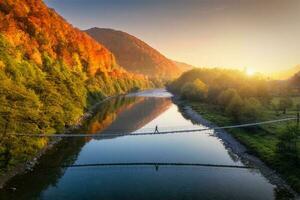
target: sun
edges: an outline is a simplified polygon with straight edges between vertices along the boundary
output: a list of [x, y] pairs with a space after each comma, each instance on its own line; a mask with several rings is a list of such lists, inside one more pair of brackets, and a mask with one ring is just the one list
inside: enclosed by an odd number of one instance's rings
[[252, 76], [256, 73], [255, 72], [253, 69], [249, 68], [246, 69], [246, 73], [248, 76]]

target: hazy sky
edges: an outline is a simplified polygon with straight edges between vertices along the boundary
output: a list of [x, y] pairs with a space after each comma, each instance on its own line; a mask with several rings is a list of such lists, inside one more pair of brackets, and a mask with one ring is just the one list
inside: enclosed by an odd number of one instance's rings
[[211, 66], [249, 68], [263, 72], [287, 69], [300, 63], [300, 0], [45, 0], [46, 3], [75, 26], [81, 29], [87, 29], [93, 27], [101, 27], [117, 29], [127, 32], [143, 40], [170, 58], [192, 64], [196, 66]]

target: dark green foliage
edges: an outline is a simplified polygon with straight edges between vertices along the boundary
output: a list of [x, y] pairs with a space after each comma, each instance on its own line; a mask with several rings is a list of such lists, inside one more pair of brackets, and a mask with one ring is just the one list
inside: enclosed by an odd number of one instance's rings
[[283, 111], [283, 114], [286, 114], [287, 109], [292, 108], [293, 106], [293, 100], [291, 98], [287, 97], [284, 97], [280, 99], [279, 103], [278, 107], [279, 105], [279, 109]]
[[297, 144], [298, 140], [298, 138], [300, 135], [300, 130], [298, 126], [288, 126], [280, 136], [279, 139], [280, 140], [277, 146], [278, 148], [277, 150], [280, 158], [285, 160], [289, 162], [293, 162], [293, 164], [298, 165], [300, 164], [299, 161]]
[[[253, 154], [257, 156], [261, 159], [267, 164], [281, 173], [281, 174], [296, 191], [300, 192], [300, 172], [299, 161], [297, 166], [294, 159], [287, 159], [285, 155], [286, 151], [278, 151], [278, 147], [279, 143], [286, 139], [286, 135], [291, 133], [286, 131], [290, 129], [295, 129], [296, 122], [291, 122], [288, 129], [286, 123], [281, 123], [266, 125], [259, 126], [254, 128], [248, 128], [228, 129], [227, 131], [231, 134], [248, 148], [248, 152]], [[220, 126], [226, 126], [231, 125], [236, 123], [226, 113], [219, 109], [218, 105], [214, 105], [206, 102], [203, 103], [198, 101], [186, 101], [192, 108], [200, 114], [206, 119]], [[269, 110], [262, 106], [259, 110], [260, 110], [258, 121], [267, 120], [278, 119], [282, 116], [277, 117], [271, 110]], [[300, 155], [300, 144], [299, 146], [300, 138], [299, 136], [300, 132], [298, 128], [297, 153], [299, 159]], [[297, 156], [293, 153], [291, 157], [295, 158]], [[296, 153], [295, 148], [291, 151]], [[272, 113], [269, 117], [267, 113]], [[291, 141], [288, 138], [287, 141]]]
[[[220, 126], [226, 126], [241, 123], [248, 123], [278, 119], [286, 117], [295, 117], [299, 109], [297, 105], [300, 99], [295, 96], [290, 99], [291, 93], [286, 93], [281, 96], [271, 98], [271, 92], [275, 89], [270, 87], [270, 82], [257, 77], [248, 77], [239, 72], [232, 70], [206, 69], [194, 69], [184, 74], [179, 78], [168, 85], [168, 89], [180, 95], [182, 89], [185, 85], [193, 83], [194, 80], [199, 79], [207, 85], [208, 89], [208, 94], [206, 99], [196, 99], [186, 96], [186, 102], [190, 104], [192, 108], [204, 117]], [[291, 121], [291, 126], [286, 127], [286, 122], [246, 128], [228, 129], [229, 132], [242, 143], [248, 147], [249, 152], [256, 155], [269, 165], [281, 173], [281, 174], [296, 191], [300, 192], [300, 173], [299, 160], [300, 154], [299, 138], [300, 131], [297, 127], [295, 121]], [[191, 91], [187, 90], [189, 94], [193, 94]], [[280, 112], [285, 110], [284, 114]]]
[[257, 121], [258, 118], [259, 120], [262, 116], [261, 112], [263, 108], [261, 103], [260, 102], [260, 101], [255, 98], [252, 97], [247, 99], [244, 102], [242, 116], [242, 121], [251, 122]]

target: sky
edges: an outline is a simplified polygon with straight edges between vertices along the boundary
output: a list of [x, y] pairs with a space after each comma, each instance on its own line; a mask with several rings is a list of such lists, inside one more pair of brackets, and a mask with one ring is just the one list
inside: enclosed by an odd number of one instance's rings
[[45, 0], [46, 4], [55, 10], [72, 24], [82, 30], [94, 27], [110, 28], [127, 32], [141, 39], [171, 59], [191, 64], [200, 67], [225, 67], [242, 69], [247, 68], [258, 72], [269, 73], [289, 69], [300, 63], [300, 0]]

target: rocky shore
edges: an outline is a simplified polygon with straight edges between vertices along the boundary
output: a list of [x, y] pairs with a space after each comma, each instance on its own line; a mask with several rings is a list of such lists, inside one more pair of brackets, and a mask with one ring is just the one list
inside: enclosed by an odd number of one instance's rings
[[[277, 186], [278, 188], [287, 190], [295, 196], [296, 196], [296, 199], [299, 199], [299, 195], [283, 180], [277, 172], [269, 167], [262, 161], [257, 157], [253, 155], [249, 154], [247, 148], [236, 139], [230, 134], [224, 130], [217, 129], [215, 132], [216, 137], [220, 138], [227, 149], [233, 153], [239, 156], [243, 164], [252, 166], [258, 169], [268, 180], [272, 184]], [[217, 125], [205, 119], [195, 111], [191, 107], [187, 105], [177, 97], [173, 97], [172, 99], [174, 103], [178, 105], [184, 116], [189, 119], [194, 123], [202, 124], [208, 127], [217, 127]]]

